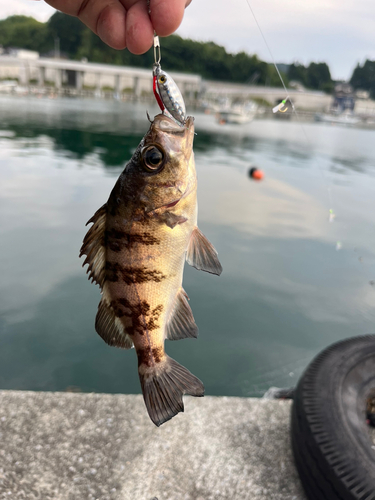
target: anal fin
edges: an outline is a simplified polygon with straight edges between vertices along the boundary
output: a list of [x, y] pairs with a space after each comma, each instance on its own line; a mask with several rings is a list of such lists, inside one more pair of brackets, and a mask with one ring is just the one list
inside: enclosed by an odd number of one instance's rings
[[222, 271], [222, 267], [219, 261], [217, 252], [214, 247], [198, 228], [199, 227], [195, 227], [192, 233], [187, 249], [186, 260], [188, 264], [199, 270], [202, 270], [213, 274], [220, 275]]
[[198, 334], [198, 328], [196, 324], [190, 307], [188, 303], [188, 297], [185, 291], [181, 287], [177, 294], [166, 328], [166, 338], [170, 340], [177, 340], [185, 338], [197, 338]]
[[126, 332], [120, 320], [116, 316], [111, 306], [103, 299], [99, 303], [95, 324], [95, 328], [97, 332], [108, 345], [126, 349], [130, 349], [133, 345], [132, 340]]

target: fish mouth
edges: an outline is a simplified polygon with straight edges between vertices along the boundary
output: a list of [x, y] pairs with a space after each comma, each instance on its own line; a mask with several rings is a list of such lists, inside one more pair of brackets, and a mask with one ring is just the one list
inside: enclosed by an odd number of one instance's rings
[[158, 129], [162, 132], [167, 133], [173, 135], [182, 135], [192, 127], [194, 123], [194, 117], [188, 116], [183, 124], [179, 124], [173, 119], [163, 114], [160, 114], [155, 117], [153, 122]]

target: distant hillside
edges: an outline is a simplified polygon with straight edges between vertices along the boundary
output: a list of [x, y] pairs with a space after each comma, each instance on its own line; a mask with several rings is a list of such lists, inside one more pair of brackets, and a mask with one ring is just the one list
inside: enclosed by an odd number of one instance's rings
[[[54, 51], [55, 39], [59, 38], [60, 50], [61, 54], [69, 58], [79, 60], [85, 57], [88, 61], [112, 64], [151, 68], [153, 63], [153, 54], [152, 50], [141, 56], [131, 54], [128, 50], [118, 51], [110, 48], [106, 45], [77, 19], [57, 12], [45, 23], [41, 23], [30, 17], [22, 16], [12, 16], [0, 21], [0, 44], [4, 47], [17, 47], [38, 51], [43, 55]], [[256, 55], [250, 55], [244, 52], [234, 54], [226, 52], [225, 48], [220, 46], [213, 42], [199, 42], [173, 35], [162, 40], [162, 60], [164, 69], [184, 72], [197, 73], [208, 79], [242, 83], [250, 83], [260, 85], [281, 86], [280, 80], [273, 65], [260, 60]], [[328, 66], [324, 63], [312, 64], [306, 68], [301, 65], [281, 65], [281, 68], [288, 68], [288, 74], [282, 73], [287, 85], [289, 79], [298, 80], [308, 88], [330, 91], [333, 86]]]

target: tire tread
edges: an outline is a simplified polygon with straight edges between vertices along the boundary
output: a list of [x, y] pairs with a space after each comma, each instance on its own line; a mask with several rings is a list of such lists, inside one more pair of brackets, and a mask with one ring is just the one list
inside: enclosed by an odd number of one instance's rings
[[323, 403], [320, 389], [316, 386], [320, 371], [328, 360], [336, 359], [340, 354], [352, 350], [355, 345], [371, 345], [375, 357], [375, 335], [367, 335], [349, 339], [333, 344], [316, 356], [303, 374], [295, 392], [291, 418], [292, 440], [292, 447], [296, 465], [309, 500], [375, 500], [375, 474], [373, 482], [365, 476], [355, 461], [349, 462], [340, 442], [331, 436], [329, 419]]

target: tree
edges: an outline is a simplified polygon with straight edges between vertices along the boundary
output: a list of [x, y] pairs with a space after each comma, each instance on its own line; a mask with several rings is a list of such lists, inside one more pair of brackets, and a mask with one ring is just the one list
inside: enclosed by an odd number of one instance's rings
[[18, 16], [11, 16], [4, 20], [0, 20], [0, 44], [5, 47], [22, 48], [30, 50], [34, 50], [40, 52], [45, 50], [47, 46], [47, 25], [38, 21], [31, 17], [16, 15]]
[[298, 63], [294, 63], [289, 67], [288, 78], [302, 83], [305, 87], [316, 90], [322, 90], [326, 92], [331, 92], [334, 86], [328, 65], [325, 63], [316, 63], [312, 62], [308, 67]]
[[83, 32], [89, 31], [82, 23], [79, 19], [59, 12], [57, 12], [47, 21], [47, 26], [49, 42], [50, 47], [53, 48], [55, 38], [59, 38], [60, 42], [60, 51], [72, 58], [76, 58], [78, 50], [82, 43]]
[[[282, 87], [282, 82], [279, 75], [276, 70], [273, 64], [269, 64], [267, 70], [267, 85], [274, 87]], [[281, 76], [286, 86], [289, 84], [289, 80], [288, 75], [281, 71], [280, 72]]]
[[308, 87], [313, 89], [329, 91], [333, 89], [333, 83], [331, 77], [329, 68], [326, 63], [317, 63], [311, 62], [307, 69], [306, 78]]
[[307, 70], [305, 66], [297, 62], [290, 65], [288, 72], [288, 77], [290, 81], [294, 80], [300, 83], [305, 86], [307, 86]]
[[350, 82], [355, 89], [368, 90], [372, 98], [375, 98], [375, 61], [366, 60], [362, 67], [358, 64], [354, 70]]

